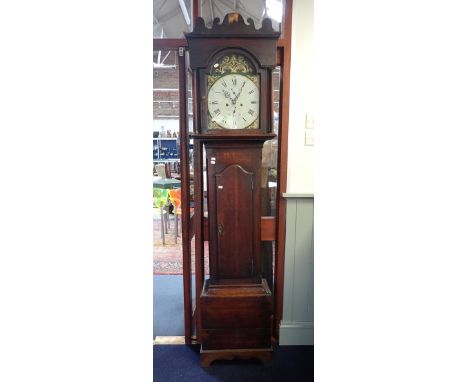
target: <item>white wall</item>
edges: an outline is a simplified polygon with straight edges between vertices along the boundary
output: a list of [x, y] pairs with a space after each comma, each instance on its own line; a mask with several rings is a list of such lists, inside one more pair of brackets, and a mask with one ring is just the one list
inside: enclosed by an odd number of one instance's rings
[[282, 196], [287, 198], [286, 217], [286, 229], [283, 316], [280, 326], [280, 345], [314, 345], [314, 308], [313, 304], [314, 282], [314, 236], [313, 161], [313, 146], [305, 146], [305, 139], [306, 130], [313, 133], [313, 129], [306, 129], [306, 114], [313, 115], [312, 93], [313, 89], [312, 75], [314, 70], [313, 63], [312, 43], [313, 37], [313, 0], [293, 0], [292, 31], [292, 43], [288, 155], [288, 171], [287, 194]]
[[290, 87], [290, 100], [288, 148], [288, 170], [287, 193], [313, 193], [313, 146], [305, 146], [306, 118], [307, 113], [313, 115], [312, 95], [313, 87], [312, 75], [314, 70], [313, 61], [313, 14], [314, 0], [293, 0], [292, 27], [292, 45]]

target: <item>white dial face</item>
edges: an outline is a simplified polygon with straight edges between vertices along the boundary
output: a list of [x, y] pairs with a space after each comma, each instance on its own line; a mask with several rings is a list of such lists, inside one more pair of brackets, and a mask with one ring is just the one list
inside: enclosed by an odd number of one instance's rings
[[248, 77], [240, 74], [227, 74], [215, 81], [209, 90], [208, 95], [208, 110], [212, 121], [216, 122], [220, 127], [228, 129], [245, 129], [258, 119], [259, 111], [259, 90], [255, 83]]

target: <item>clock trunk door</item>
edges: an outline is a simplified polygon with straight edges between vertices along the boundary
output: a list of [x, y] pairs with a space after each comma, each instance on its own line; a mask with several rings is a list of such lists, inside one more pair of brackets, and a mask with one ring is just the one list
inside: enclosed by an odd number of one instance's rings
[[249, 278], [253, 276], [254, 268], [254, 188], [254, 174], [246, 170], [237, 164], [231, 164], [215, 176], [215, 187], [217, 240], [216, 259], [217, 277], [221, 279], [242, 278]]

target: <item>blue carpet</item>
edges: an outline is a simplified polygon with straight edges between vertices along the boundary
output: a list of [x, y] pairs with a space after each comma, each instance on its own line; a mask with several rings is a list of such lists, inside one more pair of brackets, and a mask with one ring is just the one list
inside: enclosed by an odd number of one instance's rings
[[263, 366], [259, 360], [239, 360], [227, 361], [221, 360], [213, 362], [211, 366], [205, 369], [200, 366], [199, 346], [171, 345], [154, 345], [153, 350], [153, 381], [176, 382], [184, 381], [191, 382], [219, 381], [228, 382], [254, 382], [271, 381], [286, 382], [292, 381], [297, 382], [313, 381], [313, 346], [278, 346], [274, 348], [273, 361]]
[[153, 275], [153, 339], [157, 336], [184, 336], [183, 297], [183, 280], [182, 275]]
[[[184, 310], [183, 301], [183, 275], [153, 275], [153, 339], [157, 336], [184, 336], [184, 319], [183, 315]], [[192, 288], [195, 288], [195, 276], [192, 274]], [[206, 274], [205, 279], [210, 278]]]

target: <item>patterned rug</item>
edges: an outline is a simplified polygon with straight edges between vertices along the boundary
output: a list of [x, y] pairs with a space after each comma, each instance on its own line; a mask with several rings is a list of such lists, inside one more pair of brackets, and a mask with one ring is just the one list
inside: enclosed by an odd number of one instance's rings
[[[161, 222], [159, 214], [155, 212], [153, 215], [153, 275], [160, 275], [164, 274], [171, 275], [183, 274], [182, 253], [182, 239], [180, 229], [180, 220], [179, 223], [179, 234], [176, 244], [175, 233], [175, 222], [173, 214], [170, 217], [170, 226], [165, 236], [165, 244], [163, 245], [161, 234]], [[195, 263], [195, 241], [193, 238], [192, 241], [191, 255], [192, 261], [191, 270], [194, 275]], [[208, 253], [208, 243], [205, 241], [205, 274], [209, 274]]]

